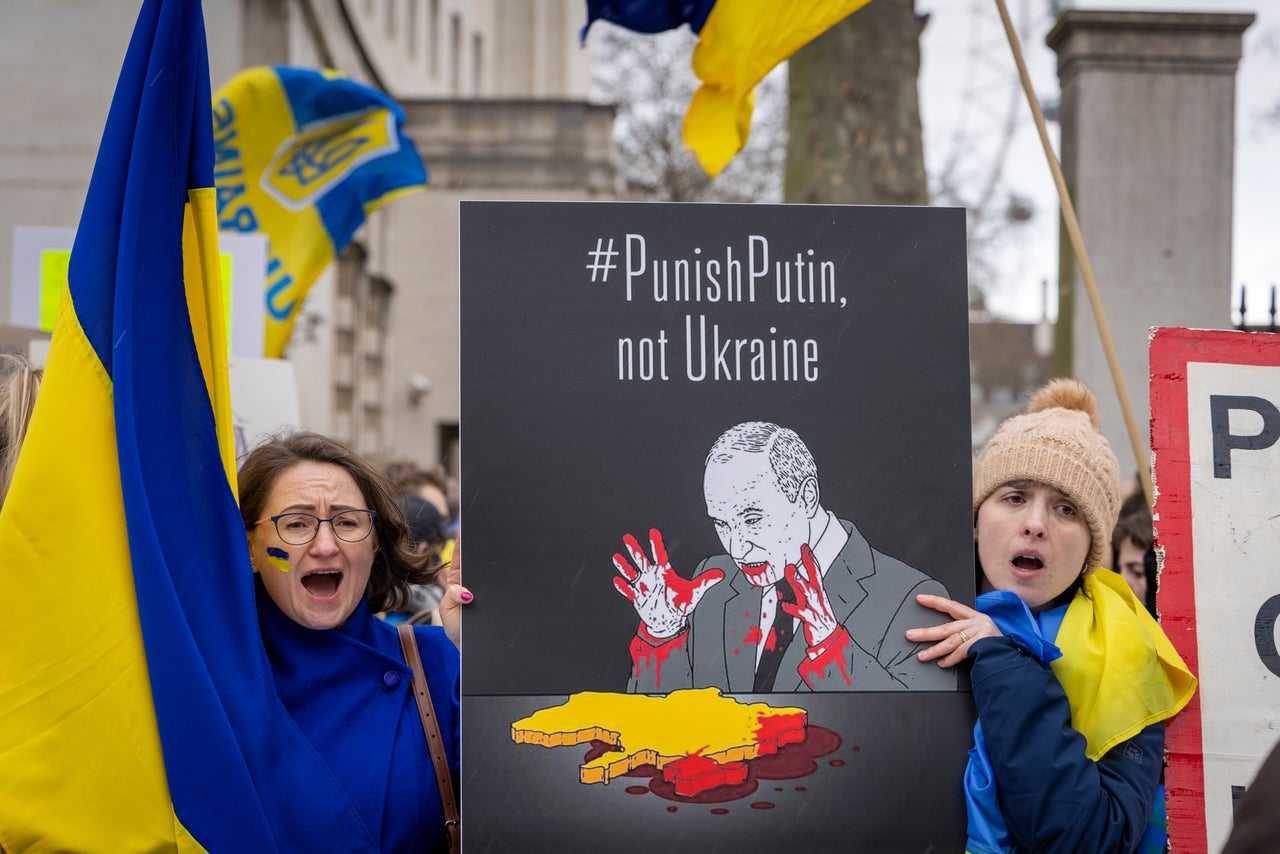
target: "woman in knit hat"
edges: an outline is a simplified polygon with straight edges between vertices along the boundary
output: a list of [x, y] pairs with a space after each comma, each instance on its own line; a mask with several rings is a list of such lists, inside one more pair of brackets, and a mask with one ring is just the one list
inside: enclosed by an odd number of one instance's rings
[[948, 668], [970, 658], [978, 722], [965, 780], [969, 821], [967, 851], [977, 854], [1023, 851], [1105, 852], [1136, 851], [1152, 811], [1163, 762], [1164, 721], [1184, 706], [1194, 691], [1195, 681], [1158, 625], [1117, 574], [1097, 572], [1120, 506], [1118, 461], [1098, 429], [1097, 402], [1089, 389], [1076, 380], [1058, 379], [1036, 392], [1026, 414], [1008, 418], [983, 450], [975, 468], [973, 498], [978, 589], [977, 609], [943, 597], [919, 596], [920, 603], [951, 616], [951, 623], [906, 632], [909, 640], [932, 644], [918, 655]]

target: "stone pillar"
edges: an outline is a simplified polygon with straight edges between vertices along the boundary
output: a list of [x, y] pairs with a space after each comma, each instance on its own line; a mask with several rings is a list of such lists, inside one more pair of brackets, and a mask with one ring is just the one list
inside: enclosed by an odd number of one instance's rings
[[[1255, 19], [1252, 14], [1074, 11], [1065, 12], [1046, 39], [1058, 57], [1062, 164], [1144, 448], [1143, 465], [1149, 455], [1148, 328], [1154, 326], [1230, 328], [1235, 74], [1242, 50], [1242, 35]], [[1138, 468], [1088, 296], [1064, 228], [1061, 243], [1059, 323], [1070, 324], [1057, 346], [1069, 348], [1064, 369], [1087, 382], [1097, 393], [1102, 413], [1102, 428], [1120, 459], [1122, 476], [1131, 476]]]

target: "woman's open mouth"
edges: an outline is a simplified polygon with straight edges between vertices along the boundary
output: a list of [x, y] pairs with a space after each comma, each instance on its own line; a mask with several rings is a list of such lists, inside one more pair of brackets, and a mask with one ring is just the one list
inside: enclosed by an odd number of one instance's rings
[[323, 600], [332, 599], [338, 594], [344, 574], [340, 571], [319, 571], [308, 574], [302, 577], [301, 584], [311, 597]]
[[1035, 577], [1039, 571], [1043, 570], [1045, 565], [1042, 559], [1033, 555], [1020, 555], [1013, 558], [1011, 562], [1012, 567], [1015, 577], [1027, 580]]

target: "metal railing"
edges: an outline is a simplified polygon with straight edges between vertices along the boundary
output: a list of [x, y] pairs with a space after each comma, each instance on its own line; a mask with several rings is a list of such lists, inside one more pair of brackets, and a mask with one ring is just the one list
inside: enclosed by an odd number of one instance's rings
[[1239, 321], [1236, 325], [1236, 329], [1243, 331], [1268, 332], [1274, 333], [1280, 330], [1277, 326], [1277, 286], [1273, 284], [1270, 289], [1269, 323], [1262, 325], [1246, 325], [1246, 318], [1247, 303], [1246, 298], [1246, 287], [1241, 284], [1239, 303]]

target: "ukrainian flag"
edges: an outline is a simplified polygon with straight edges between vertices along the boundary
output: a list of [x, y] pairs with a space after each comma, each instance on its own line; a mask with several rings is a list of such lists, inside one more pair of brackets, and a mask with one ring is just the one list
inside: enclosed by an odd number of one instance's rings
[[595, 19], [604, 19], [637, 32], [653, 33], [687, 24], [700, 38], [692, 59], [694, 73], [703, 82], [694, 95], [684, 120], [683, 137], [709, 175], [717, 175], [746, 144], [753, 110], [753, 89], [771, 70], [809, 42], [871, 0], [806, 0], [797, 3], [778, 0], [588, 0], [588, 22], [583, 34]]
[[198, 0], [145, 0], [124, 61], [82, 215], [35, 412], [0, 519], [0, 848], [6, 851], [369, 851], [376, 849], [351, 804], [278, 701], [257, 625], [246, 537], [235, 500], [228, 399], [226, 342], [218, 273], [209, 78], [203, 21]]
[[241, 71], [214, 95], [215, 172], [218, 215], [221, 229], [266, 234], [270, 245], [265, 299], [266, 323], [264, 355], [274, 358], [282, 357], [306, 292], [349, 242], [369, 214], [392, 198], [422, 189], [428, 176], [413, 143], [401, 130], [406, 118], [398, 105], [383, 93], [343, 77], [337, 72], [284, 67], [259, 67]]

